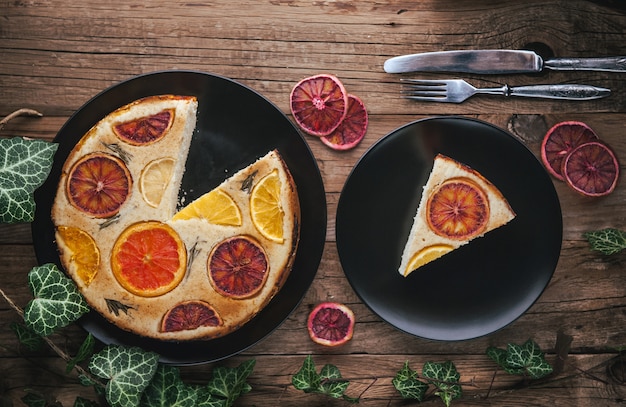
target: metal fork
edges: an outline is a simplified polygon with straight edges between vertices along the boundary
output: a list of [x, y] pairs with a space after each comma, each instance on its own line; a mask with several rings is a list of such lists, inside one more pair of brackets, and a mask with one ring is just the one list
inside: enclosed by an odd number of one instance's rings
[[509, 96], [517, 96], [541, 98], [575, 100], [588, 100], [606, 97], [611, 93], [609, 89], [586, 85], [572, 84], [538, 85], [511, 87], [507, 85], [491, 88], [477, 88], [462, 79], [438, 80], [407, 79], [402, 78], [403, 86], [401, 92], [404, 97], [411, 100], [457, 103], [461, 103], [476, 94], [485, 94]]

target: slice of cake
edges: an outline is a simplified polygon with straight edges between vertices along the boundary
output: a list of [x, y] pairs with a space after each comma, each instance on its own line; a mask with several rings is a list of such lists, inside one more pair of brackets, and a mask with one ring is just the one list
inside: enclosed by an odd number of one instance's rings
[[500, 191], [477, 171], [444, 155], [439, 154], [435, 158], [433, 168], [423, 189], [422, 197], [406, 244], [402, 256], [399, 273], [405, 277], [418, 268], [511, 221], [516, 215]]

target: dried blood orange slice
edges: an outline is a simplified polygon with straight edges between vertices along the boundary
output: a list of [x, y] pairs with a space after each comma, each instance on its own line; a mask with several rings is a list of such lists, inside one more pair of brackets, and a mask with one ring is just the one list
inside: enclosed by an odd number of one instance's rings
[[352, 310], [343, 304], [331, 302], [323, 302], [316, 306], [309, 315], [307, 322], [307, 329], [312, 340], [316, 343], [326, 346], [339, 346], [349, 341], [353, 335], [355, 320]]
[[183, 302], [176, 305], [165, 314], [162, 320], [160, 328], [161, 332], [176, 332], [186, 330], [193, 330], [202, 327], [214, 327], [222, 325], [222, 319], [212, 306], [204, 301], [197, 300]]
[[249, 236], [236, 236], [227, 239], [216, 245], [210, 254], [208, 260], [208, 272], [210, 281], [215, 290], [227, 297], [238, 299], [248, 298], [253, 296], [261, 290], [267, 279], [269, 268], [268, 257], [261, 245]]
[[368, 124], [368, 115], [365, 107], [361, 99], [353, 95], [348, 95], [348, 110], [346, 116], [338, 127], [328, 136], [321, 137], [321, 141], [326, 145], [336, 150], [348, 150], [354, 148], [362, 140], [366, 133]]
[[580, 193], [587, 196], [602, 196], [610, 194], [616, 187], [619, 176], [619, 164], [613, 151], [606, 144], [597, 141], [582, 144], [572, 150], [564, 159], [562, 170], [566, 183], [575, 190]]
[[70, 226], [57, 226], [58, 236], [65, 248], [70, 251], [70, 267], [75, 267], [75, 273], [83, 282], [87, 286], [93, 281], [98, 271], [100, 263], [100, 252], [93, 238], [86, 232], [78, 228]]
[[426, 217], [429, 227], [438, 235], [457, 240], [465, 240], [479, 235], [485, 230], [489, 217], [489, 205], [488, 198], [482, 188], [468, 178], [452, 178], [442, 183], [429, 197], [426, 208]]
[[113, 246], [111, 257], [111, 267], [114, 275], [119, 283], [130, 292], [136, 295], [144, 297], [155, 297], [169, 292], [179, 284], [185, 274], [187, 253], [184, 244], [175, 230], [165, 224], [155, 221], [134, 223], [122, 232]]
[[131, 191], [132, 179], [128, 169], [122, 160], [112, 155], [104, 153], [93, 153], [81, 157], [71, 168], [68, 174], [66, 185], [66, 194], [71, 205], [84, 212], [98, 218], [107, 218], [116, 214], [127, 199]]
[[556, 124], [550, 128], [544, 137], [541, 146], [541, 159], [548, 172], [556, 178], [560, 180], [564, 180], [562, 172], [562, 163], [565, 158], [573, 149], [582, 144], [591, 141], [597, 140], [598, 138], [595, 132], [588, 126], [582, 122], [574, 121], [564, 121]]
[[117, 124], [113, 126], [114, 133], [122, 140], [132, 145], [145, 145], [153, 143], [163, 138], [172, 125], [174, 118], [174, 109], [166, 109], [156, 114]]
[[309, 134], [320, 137], [331, 134], [340, 124], [346, 115], [348, 104], [348, 97], [344, 85], [336, 76], [328, 74], [320, 74], [303, 79], [295, 85], [290, 94], [290, 108], [295, 121], [303, 130]]

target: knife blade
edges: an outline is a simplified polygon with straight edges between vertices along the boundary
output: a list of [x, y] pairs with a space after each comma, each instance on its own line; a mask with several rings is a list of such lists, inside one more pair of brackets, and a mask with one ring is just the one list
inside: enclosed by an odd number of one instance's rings
[[545, 60], [535, 52], [524, 50], [456, 50], [454, 51], [444, 51], [420, 53], [394, 57], [385, 61], [384, 69], [387, 73], [428, 72], [456, 72], [486, 74], [504, 74], [540, 72], [545, 69], [570, 71], [583, 70], [618, 72], [626, 72], [626, 56], [590, 58], [556, 58]]

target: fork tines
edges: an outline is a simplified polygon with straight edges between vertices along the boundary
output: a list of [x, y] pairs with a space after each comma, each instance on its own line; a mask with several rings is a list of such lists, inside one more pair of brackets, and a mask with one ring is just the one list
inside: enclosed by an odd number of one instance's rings
[[402, 78], [401, 81], [404, 82], [401, 91], [402, 96], [408, 99], [413, 99], [438, 101], [447, 96], [447, 82], [440, 80], [426, 80]]

